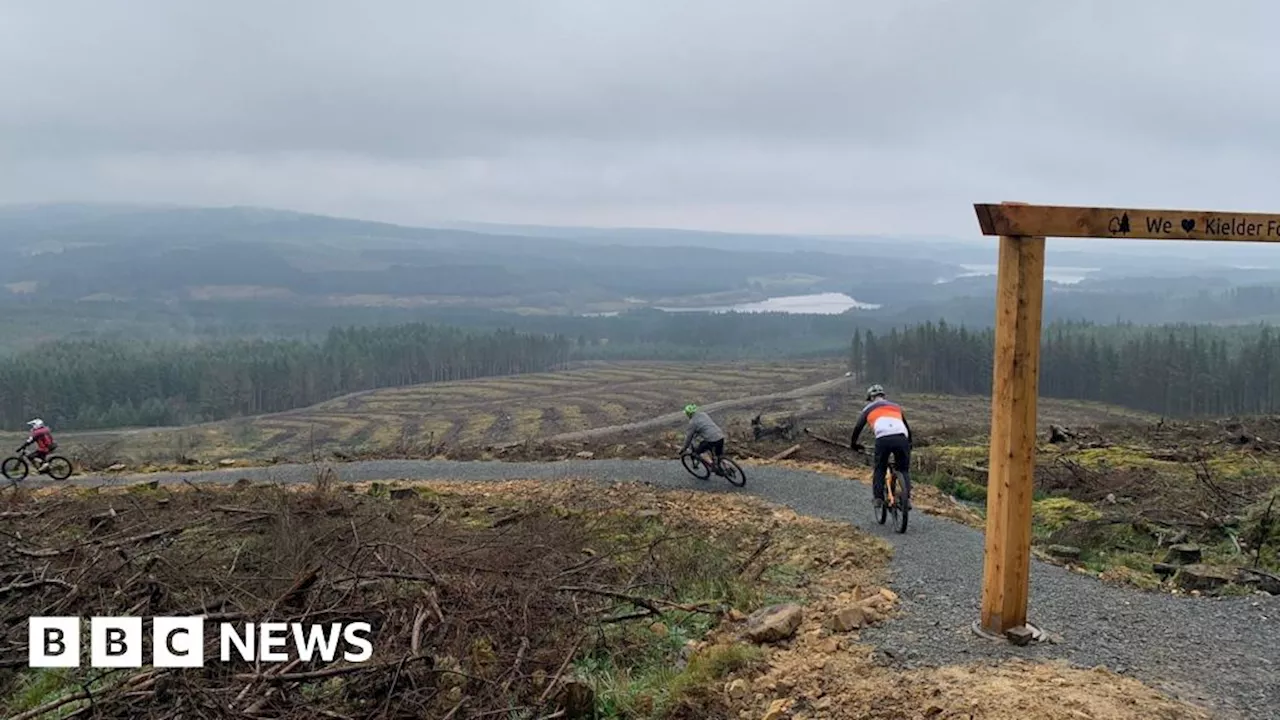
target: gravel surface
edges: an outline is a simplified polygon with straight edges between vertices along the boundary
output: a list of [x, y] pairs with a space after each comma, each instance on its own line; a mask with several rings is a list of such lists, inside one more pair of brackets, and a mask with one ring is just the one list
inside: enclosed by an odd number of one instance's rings
[[[1259, 596], [1212, 599], [1151, 593], [1111, 586], [1042, 562], [1033, 562], [1028, 621], [1061, 638], [1059, 643], [1038, 643], [1023, 648], [974, 636], [970, 626], [979, 616], [983, 553], [982, 532], [944, 519], [913, 513], [907, 534], [899, 535], [873, 521], [868, 486], [811, 472], [775, 467], [747, 467], [747, 487], [735, 489], [722, 480], [696, 481], [675, 461], [594, 460], [544, 463], [417, 461], [373, 461], [333, 466], [343, 481], [411, 479], [497, 480], [586, 478], [604, 482], [646, 481], [658, 486], [751, 494], [812, 516], [847, 521], [894, 544], [893, 586], [901, 598], [903, 615], [891, 622], [862, 631], [861, 639], [880, 647], [882, 661], [905, 666], [930, 666], [1018, 656], [1031, 659], [1064, 659], [1084, 667], [1104, 666], [1209, 709], [1217, 718], [1280, 718], [1280, 598]], [[310, 482], [316, 472], [312, 466], [296, 465], [138, 476], [81, 476], [65, 482], [80, 485], [118, 484], [146, 479], [173, 482], [231, 482], [242, 477], [257, 481]]]

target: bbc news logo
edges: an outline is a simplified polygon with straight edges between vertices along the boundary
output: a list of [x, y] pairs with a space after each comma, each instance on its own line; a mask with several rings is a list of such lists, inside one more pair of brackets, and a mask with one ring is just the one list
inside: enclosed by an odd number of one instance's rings
[[[251, 662], [287, 662], [296, 658], [305, 662], [316, 658], [331, 663], [340, 653], [345, 661], [355, 663], [368, 661], [372, 657], [371, 626], [367, 622], [315, 624], [293, 622], [237, 623], [217, 622], [221, 662], [232, 662], [234, 657]], [[89, 648], [90, 668], [137, 668], [142, 666], [145, 633], [142, 617], [89, 617]], [[158, 668], [201, 667], [205, 665], [205, 620], [203, 616], [152, 617], [151, 646], [151, 665]], [[29, 667], [79, 667], [81, 659], [81, 618], [74, 616], [29, 618]], [[291, 642], [296, 655], [291, 656], [287, 650]]]

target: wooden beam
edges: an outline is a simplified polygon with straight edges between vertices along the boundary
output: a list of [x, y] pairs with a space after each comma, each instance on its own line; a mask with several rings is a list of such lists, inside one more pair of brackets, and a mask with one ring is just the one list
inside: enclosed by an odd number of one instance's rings
[[1029, 587], [1034, 463], [1035, 457], [1039, 356], [1044, 280], [1045, 238], [1038, 237], [1001, 236], [997, 282], [995, 346], [987, 494], [988, 504], [981, 624], [987, 632], [1003, 634], [1005, 630], [1026, 624]]
[[1280, 215], [1222, 211], [1046, 206], [1003, 203], [974, 205], [982, 233], [989, 236], [1048, 237], [1230, 241], [1249, 242], [1280, 242]]

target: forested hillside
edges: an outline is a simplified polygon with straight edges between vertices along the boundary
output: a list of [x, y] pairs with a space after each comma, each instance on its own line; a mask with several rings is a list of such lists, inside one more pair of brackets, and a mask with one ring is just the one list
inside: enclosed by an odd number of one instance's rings
[[[1187, 325], [1152, 327], [1126, 325], [1098, 326], [1084, 323], [1057, 323], [1045, 328], [1041, 350], [1040, 394], [1049, 397], [1101, 401], [1172, 416], [1248, 414], [1280, 412], [1280, 335], [1267, 325], [1229, 328]], [[994, 333], [989, 329], [975, 330], [939, 322], [879, 334], [869, 330], [854, 334], [851, 346], [851, 367], [870, 382], [880, 382], [895, 390], [962, 394], [991, 392]]]
[[477, 334], [452, 328], [416, 324], [379, 328], [332, 329], [322, 342], [286, 341], [231, 341], [190, 345], [130, 343], [122, 341], [59, 341], [0, 361], [0, 422], [5, 428], [20, 429], [25, 421], [37, 415], [61, 429], [86, 429], [136, 425], [173, 425], [285, 410], [312, 404], [346, 393], [383, 387], [551, 370], [568, 360], [569, 343], [564, 337], [531, 335], [505, 330]]

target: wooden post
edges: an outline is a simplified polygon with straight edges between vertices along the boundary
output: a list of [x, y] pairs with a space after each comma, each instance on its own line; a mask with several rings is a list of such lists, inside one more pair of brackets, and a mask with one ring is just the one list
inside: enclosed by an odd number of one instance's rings
[[1044, 206], [1009, 203], [973, 205], [983, 235], [1000, 237], [997, 284], [996, 325], [988, 488], [988, 509], [981, 621], [983, 632], [1000, 633], [1027, 624], [1040, 339], [1043, 295], [1045, 237], [1096, 238], [1280, 243], [1280, 214], [1194, 210]]
[[999, 242], [991, 432], [989, 452], [984, 570], [981, 624], [985, 632], [999, 633], [1026, 624], [1029, 583], [1040, 341], [1044, 282], [1045, 239], [1041, 237], [1001, 236]]

